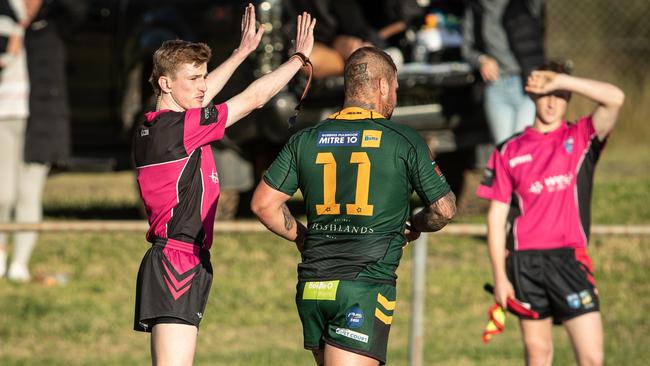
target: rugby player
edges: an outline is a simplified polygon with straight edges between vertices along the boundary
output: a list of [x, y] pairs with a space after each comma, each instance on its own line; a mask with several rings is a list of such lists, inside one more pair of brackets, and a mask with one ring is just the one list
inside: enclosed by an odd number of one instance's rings
[[[435, 231], [444, 227], [455, 214], [455, 197], [424, 140], [411, 128], [391, 122], [390, 118], [396, 103], [397, 81], [395, 64], [385, 52], [373, 47], [363, 47], [354, 52], [346, 62], [344, 74], [345, 84], [345, 98], [343, 108], [315, 126], [301, 131], [292, 136], [256, 188], [250, 207], [265, 226], [278, 235], [296, 244], [301, 253], [302, 261], [298, 266], [298, 278], [296, 302], [303, 329], [305, 349], [311, 350], [318, 365], [376, 365], [385, 363], [388, 335], [396, 307], [396, 269], [407, 241], [416, 239], [421, 231]], [[307, 214], [307, 226], [296, 220], [285, 204], [299, 188], [302, 193]], [[427, 207], [416, 215], [410, 218], [409, 200], [414, 189]]]
[[216, 150], [209, 144], [224, 137], [224, 129], [263, 105], [282, 89], [307, 61], [312, 49], [315, 20], [307, 13], [298, 16], [294, 55], [274, 71], [256, 80], [242, 92], [224, 103], [213, 105], [212, 100], [244, 59], [257, 48], [264, 31], [263, 25], [256, 32], [254, 7], [249, 4], [242, 19], [242, 38], [239, 46], [227, 60], [212, 72], [207, 73], [207, 63], [212, 55], [208, 45], [177, 40], [165, 42], [154, 54], [151, 81], [158, 98], [156, 110], [146, 114], [142, 123], [137, 127], [134, 139], [134, 158], [137, 169], [137, 181], [150, 223], [147, 239], [152, 245], [143, 258], [138, 275], [134, 327], [138, 331], [151, 332], [151, 352], [153, 365], [192, 365], [199, 324], [203, 316], [212, 279], [212, 269], [208, 251], [212, 245], [215, 212], [219, 195], [219, 180], [214, 161]]
[[[488, 163], [485, 175], [477, 191], [478, 196], [491, 200], [488, 216], [488, 244], [495, 284], [494, 295], [496, 302], [505, 308], [508, 297], [514, 297], [530, 305], [531, 309], [539, 313], [540, 320], [519, 316], [527, 365], [551, 365], [553, 356], [552, 324], [563, 324], [571, 340], [578, 365], [602, 365], [604, 356], [602, 320], [599, 310], [599, 297], [587, 248], [590, 229], [590, 206], [594, 169], [608, 136], [615, 124], [624, 99], [624, 93], [614, 85], [593, 80], [569, 76], [561, 63], [547, 62], [530, 75], [525, 89], [536, 104], [536, 115], [533, 126], [508, 139], [494, 151]], [[567, 105], [573, 92], [598, 103], [593, 113], [578, 119], [576, 123], [566, 123], [565, 116]]]

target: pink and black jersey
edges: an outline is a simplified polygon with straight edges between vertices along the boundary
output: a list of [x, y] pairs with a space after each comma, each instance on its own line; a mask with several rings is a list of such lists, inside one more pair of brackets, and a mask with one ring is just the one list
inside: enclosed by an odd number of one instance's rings
[[564, 123], [554, 131], [544, 134], [529, 126], [524, 132], [510, 138], [495, 150], [488, 161], [485, 175], [477, 191], [479, 197], [509, 203], [507, 246], [508, 250], [533, 250], [563, 248], [583, 248], [587, 246], [590, 227], [590, 206], [594, 171], [596, 163], [606, 142], [598, 140], [590, 115], [580, 119], [574, 124]]
[[191, 109], [184, 112], [177, 112], [166, 110], [146, 113], [144, 122], [138, 126], [134, 140], [134, 156], [140, 193], [146, 209], [150, 226], [146, 239], [151, 242], [162, 239], [172, 243], [176, 242], [195, 245], [199, 248], [207, 249], [211, 247], [216, 208], [220, 192], [218, 175], [215, 165], [216, 149], [209, 144], [221, 139], [224, 135], [228, 110], [226, 104], [210, 105], [206, 107]]

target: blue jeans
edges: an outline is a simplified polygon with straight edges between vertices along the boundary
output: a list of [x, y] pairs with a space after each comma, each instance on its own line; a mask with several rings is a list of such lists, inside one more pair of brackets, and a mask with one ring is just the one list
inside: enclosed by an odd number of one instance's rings
[[522, 131], [527, 126], [533, 123], [535, 116], [535, 105], [525, 92], [524, 92], [520, 75], [502, 75], [496, 81], [488, 83], [485, 89], [484, 105], [488, 124], [496, 145], [502, 142], [514, 134]]

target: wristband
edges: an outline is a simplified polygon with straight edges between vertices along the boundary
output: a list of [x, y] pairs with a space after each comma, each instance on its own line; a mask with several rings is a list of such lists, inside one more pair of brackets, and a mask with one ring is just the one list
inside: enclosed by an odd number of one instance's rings
[[296, 114], [289, 118], [288, 123], [290, 128], [296, 124], [297, 117], [301, 109], [303, 100], [306, 96], [310, 86], [312, 78], [313, 72], [313, 66], [311, 62], [307, 56], [300, 52], [296, 52], [291, 55], [289, 59], [296, 57], [300, 59], [303, 67], [307, 66], [309, 70], [309, 74], [308, 79], [298, 103], [294, 109]]

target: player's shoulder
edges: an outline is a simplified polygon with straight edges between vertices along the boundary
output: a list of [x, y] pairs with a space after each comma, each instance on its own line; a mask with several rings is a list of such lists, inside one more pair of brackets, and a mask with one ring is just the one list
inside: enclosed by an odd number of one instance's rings
[[322, 128], [322, 124], [327, 121], [321, 121], [315, 125], [308, 127], [304, 128], [293, 133], [288, 139], [287, 144], [295, 144], [305, 140], [306, 139], [310, 139], [312, 136], [317, 135], [318, 131]]
[[401, 124], [398, 124], [390, 120], [386, 119], [374, 119], [372, 125], [384, 131], [387, 135], [392, 137], [397, 143], [402, 142], [406, 143], [408, 145], [415, 145], [419, 143], [424, 141], [420, 134], [416, 130], [409, 126]]
[[185, 116], [185, 112], [181, 112], [169, 110], [160, 110], [158, 111], [151, 111], [144, 113], [144, 118], [140, 120], [143, 125], [148, 127], [155, 126], [160, 127], [178, 123], [183, 121]]
[[495, 149], [499, 154], [504, 155], [511, 153], [519, 147], [525, 140], [525, 131], [524, 131], [511, 135], [507, 139], [496, 145]]

